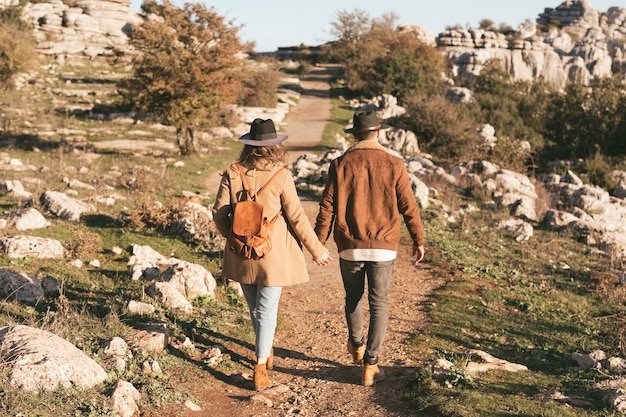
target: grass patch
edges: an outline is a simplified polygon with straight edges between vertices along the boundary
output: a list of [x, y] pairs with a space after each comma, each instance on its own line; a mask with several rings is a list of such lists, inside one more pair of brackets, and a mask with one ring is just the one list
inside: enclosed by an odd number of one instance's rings
[[337, 148], [337, 137], [343, 137], [347, 140], [351, 140], [351, 136], [343, 132], [344, 128], [352, 119], [354, 111], [348, 108], [345, 101], [342, 97], [343, 88], [338, 81], [335, 79], [331, 81], [331, 87], [332, 113], [331, 120], [327, 124], [323, 133], [321, 144], [321, 146], [327, 149], [332, 149]]
[[[586, 246], [567, 237], [538, 229], [529, 242], [520, 243], [496, 230], [486, 227], [498, 214], [485, 214], [465, 219], [460, 226], [450, 226], [438, 220], [437, 216], [427, 212], [424, 216], [433, 267], [438, 273], [449, 278], [446, 284], [434, 292], [430, 301], [430, 325], [410, 343], [411, 351], [426, 360], [438, 357], [462, 356], [470, 349], [484, 350], [496, 357], [528, 366], [529, 371], [517, 373], [491, 372], [477, 377], [475, 386], [450, 386], [434, 381], [425, 368], [410, 382], [406, 397], [426, 415], [452, 416], [618, 416], [618, 412], [608, 409], [594, 383], [610, 377], [596, 371], [578, 371], [570, 358], [573, 352], [586, 353], [601, 348], [610, 356], [625, 356], [618, 342], [622, 337], [618, 326], [611, 326], [604, 317], [624, 316], [626, 312], [625, 297], [611, 299], [602, 288], [597, 275], [607, 271], [609, 260], [607, 255], [590, 252]], [[556, 388], [567, 396], [589, 402], [589, 408], [574, 408], [560, 403], [539, 401], [532, 396]]]

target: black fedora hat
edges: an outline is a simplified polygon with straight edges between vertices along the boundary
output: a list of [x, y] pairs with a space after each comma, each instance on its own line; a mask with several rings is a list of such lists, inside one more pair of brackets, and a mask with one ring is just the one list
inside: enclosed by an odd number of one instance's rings
[[287, 139], [288, 135], [277, 135], [273, 121], [269, 119], [264, 120], [257, 117], [251, 124], [250, 131], [239, 138], [239, 141], [247, 145], [256, 146], [269, 146], [277, 144]]
[[380, 123], [379, 119], [374, 111], [357, 111], [353, 117], [353, 126], [350, 128], [344, 130], [345, 133], [354, 133], [379, 130], [386, 129], [390, 127], [389, 125]]

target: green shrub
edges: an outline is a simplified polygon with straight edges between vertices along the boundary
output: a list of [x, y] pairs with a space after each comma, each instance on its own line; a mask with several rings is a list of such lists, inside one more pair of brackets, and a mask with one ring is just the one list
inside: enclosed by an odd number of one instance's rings
[[239, 100], [240, 105], [252, 107], [276, 107], [277, 101], [277, 89], [280, 82], [280, 73], [273, 69], [272, 68], [254, 71], [246, 77], [243, 83], [244, 84], [242, 96]]

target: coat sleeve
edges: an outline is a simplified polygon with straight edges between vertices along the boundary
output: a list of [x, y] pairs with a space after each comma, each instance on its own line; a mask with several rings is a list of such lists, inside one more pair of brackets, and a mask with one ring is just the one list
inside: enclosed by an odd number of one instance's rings
[[320, 259], [326, 252], [325, 246], [318, 240], [313, 228], [302, 206], [292, 177], [289, 173], [285, 178], [281, 195], [281, 204], [286, 219], [300, 241], [311, 254], [314, 259]]
[[335, 216], [334, 211], [334, 200], [337, 174], [336, 176], [336, 167], [335, 163], [331, 163], [329, 170], [327, 182], [319, 204], [319, 211], [316, 219], [315, 230], [317, 236], [320, 241], [325, 244], [330, 237]]
[[398, 209], [403, 217], [409, 233], [413, 241], [415, 246], [419, 246], [424, 245], [425, 238], [425, 234], [421, 218], [419, 207], [415, 199], [408, 175], [404, 166], [397, 170], [400, 173], [398, 179], [396, 189], [398, 205]]
[[215, 202], [212, 211], [214, 221], [218, 230], [222, 236], [227, 237], [230, 231], [231, 225], [231, 217], [232, 209], [231, 194], [230, 179], [227, 173], [227, 169], [222, 173], [222, 178], [217, 193]]

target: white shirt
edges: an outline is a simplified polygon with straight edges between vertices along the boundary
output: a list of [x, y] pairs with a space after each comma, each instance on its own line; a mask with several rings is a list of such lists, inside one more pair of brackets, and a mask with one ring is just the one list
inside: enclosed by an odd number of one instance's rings
[[349, 261], [364, 261], [381, 262], [390, 261], [396, 259], [397, 252], [395, 251], [384, 249], [346, 249], [339, 253], [340, 258]]

